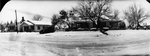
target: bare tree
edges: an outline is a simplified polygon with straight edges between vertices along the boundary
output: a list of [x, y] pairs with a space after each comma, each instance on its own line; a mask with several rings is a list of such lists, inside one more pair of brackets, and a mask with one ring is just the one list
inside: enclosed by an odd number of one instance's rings
[[41, 15], [37, 14], [33, 16], [33, 20], [38, 21], [42, 20], [43, 17]]
[[[64, 28], [60, 26], [64, 26], [70, 28], [71, 28], [71, 23], [68, 19], [68, 13], [64, 10], [62, 10], [58, 13], [60, 14], [54, 14], [52, 17], [52, 23], [55, 27], [56, 24], [59, 28]], [[67, 20], [66, 21], [66, 19], [67, 19]]]
[[62, 16], [59, 18], [64, 19], [68, 18], [68, 13], [64, 10], [62, 10], [58, 13]]
[[117, 10], [112, 10], [112, 12], [106, 16], [111, 20], [119, 20], [119, 11]]
[[78, 14], [79, 14], [82, 19], [87, 19], [91, 20], [94, 24], [96, 27], [97, 25], [96, 20], [101, 19], [103, 18], [100, 16], [105, 15], [107, 16], [110, 12], [111, 14], [111, 9], [110, 11], [112, 0], [95, 0], [97, 1], [83, 0], [85, 1], [80, 1], [78, 4], [78, 6], [73, 8], [73, 11]]
[[118, 10], [114, 10], [113, 14], [113, 18], [111, 19], [119, 20], [118, 14], [119, 16], [119, 11]]
[[147, 12], [143, 9], [145, 8], [143, 8], [139, 6], [139, 7], [135, 4], [130, 6], [129, 6], [127, 10], [124, 11], [124, 19], [128, 19], [126, 20], [130, 23], [129, 24], [130, 27], [138, 29], [138, 27], [142, 26], [139, 24], [141, 23], [150, 16], [148, 15], [150, 14], [146, 13]]

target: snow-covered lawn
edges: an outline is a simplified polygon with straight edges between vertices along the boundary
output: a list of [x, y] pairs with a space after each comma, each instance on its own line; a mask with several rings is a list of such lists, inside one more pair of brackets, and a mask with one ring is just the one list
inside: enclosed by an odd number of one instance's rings
[[104, 35], [98, 31], [77, 31], [63, 32], [59, 32], [44, 34], [40, 34], [36, 32], [26, 33], [27, 32], [18, 33], [18, 34], [14, 32], [13, 33], [7, 32], [9, 33], [0, 33], [0, 56], [61, 56], [65, 55], [72, 56], [89, 56], [108, 55], [117, 55], [136, 54], [142, 54], [142, 55], [146, 54], [150, 54], [150, 30], [111, 30], [107, 32], [111, 35]]

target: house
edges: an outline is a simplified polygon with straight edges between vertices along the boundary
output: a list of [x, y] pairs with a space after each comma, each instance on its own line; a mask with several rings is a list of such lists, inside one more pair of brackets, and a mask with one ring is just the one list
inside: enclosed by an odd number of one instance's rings
[[77, 21], [72, 21], [74, 22], [76, 27], [79, 28], [89, 28], [93, 27], [93, 22], [89, 20], [75, 20]]
[[[84, 30], [91, 30], [96, 29], [96, 25], [94, 24], [95, 22], [92, 22], [92, 21], [88, 19], [84, 20], [85, 19], [81, 19], [77, 20], [73, 20], [71, 21], [75, 24], [73, 24], [71, 29], [76, 30], [81, 30], [79, 29]], [[105, 16], [101, 17], [105, 19], [103, 19], [104, 27], [106, 28], [113, 29], [111, 30], [118, 29], [125, 29], [126, 27], [125, 23], [121, 20], [112, 20]], [[96, 24], [97, 24], [98, 23], [96, 23]]]
[[9, 24], [7, 28], [9, 29], [7, 31], [11, 32], [15, 32], [17, 28], [15, 23], [11, 23], [13, 24]]
[[23, 16], [22, 19], [19, 23], [18, 21], [17, 24], [12, 22], [11, 20], [11, 23], [6, 27], [8, 28], [8, 32], [17, 32], [15, 31], [24, 32], [38, 32], [45, 28], [46, 27], [53, 25], [51, 23], [51, 22], [37, 21], [29, 20], [25, 20]]
[[49, 22], [50, 23], [41, 21], [34, 21], [28, 20], [26, 21], [22, 21], [24, 22], [20, 23], [19, 27], [19, 31], [24, 32], [38, 32], [45, 28], [46, 27], [53, 25]]

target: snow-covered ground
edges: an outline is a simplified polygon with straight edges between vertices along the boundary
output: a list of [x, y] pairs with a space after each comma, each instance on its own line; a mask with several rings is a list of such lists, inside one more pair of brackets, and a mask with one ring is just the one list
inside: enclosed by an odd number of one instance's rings
[[101, 33], [97, 31], [82, 31], [64, 32], [58, 32], [46, 34], [40, 34], [36, 32], [26, 33], [27, 32], [19, 33], [12, 32], [4, 33], [0, 33], [0, 56], [95, 56], [102, 55], [100, 56], [113, 55], [134, 55], [146, 55], [150, 54], [150, 30], [112, 30], [107, 32], [111, 35], [104, 35]]

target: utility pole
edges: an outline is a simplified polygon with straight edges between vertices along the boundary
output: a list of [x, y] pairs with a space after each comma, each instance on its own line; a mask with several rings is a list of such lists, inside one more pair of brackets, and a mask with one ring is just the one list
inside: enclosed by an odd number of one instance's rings
[[17, 10], [15, 10], [16, 21], [15, 19], [16, 23], [15, 21], [16, 25], [16, 30], [18, 34], [18, 28], [17, 17]]

